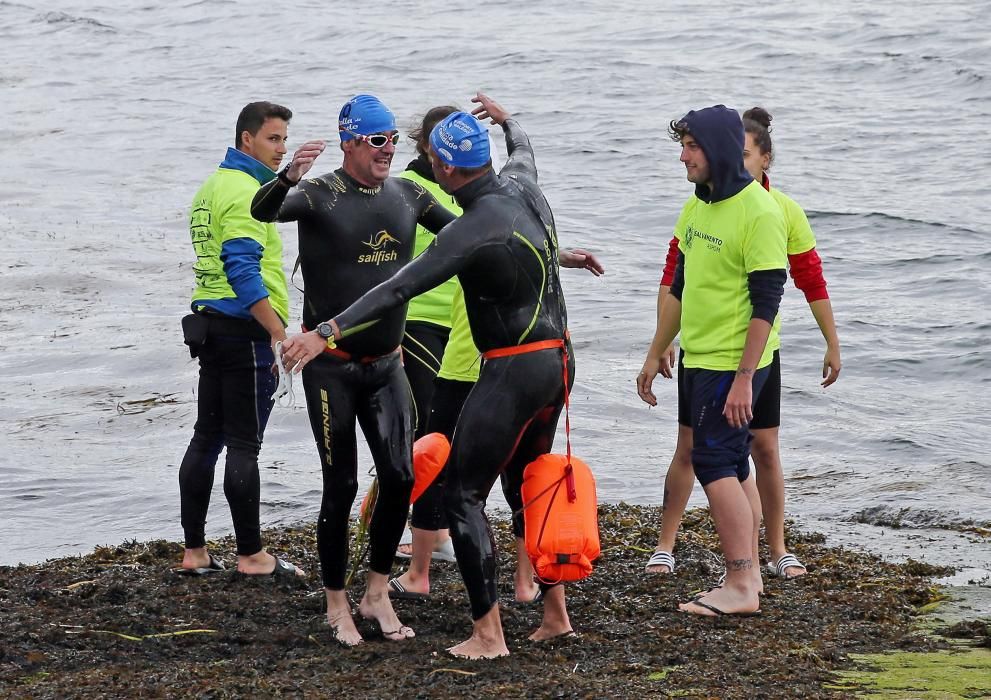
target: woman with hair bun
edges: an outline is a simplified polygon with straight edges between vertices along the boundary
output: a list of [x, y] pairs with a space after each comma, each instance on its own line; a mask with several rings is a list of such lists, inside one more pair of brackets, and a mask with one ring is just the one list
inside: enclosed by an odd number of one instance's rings
[[[767, 172], [774, 158], [771, 130], [772, 115], [761, 107], [753, 107], [742, 114], [745, 133], [744, 164], [749, 173], [767, 189], [781, 208], [786, 227], [789, 270], [797, 288], [803, 292], [826, 343], [822, 372], [822, 386], [827, 387], [835, 382], [841, 370], [840, 344], [814, 235], [804, 211], [796, 202], [779, 190], [771, 187]], [[766, 570], [770, 575], [788, 579], [799, 577], [808, 572], [802, 562], [786, 549], [784, 534], [784, 485], [779, 446], [781, 379], [779, 349], [775, 347], [771, 372], [755, 404], [750, 429], [754, 439], [751, 448], [770, 557]], [[679, 431], [675, 454], [665, 478], [661, 528], [657, 546], [645, 569], [646, 573], [673, 573], [675, 539], [695, 480], [691, 462], [692, 429], [680, 419], [685, 413], [679, 409]], [[673, 281], [678, 252], [678, 239], [672, 237], [659, 293], [659, 309]], [[672, 364], [674, 351], [672, 346], [667, 352]], [[679, 375], [684, 371], [679, 361]]]

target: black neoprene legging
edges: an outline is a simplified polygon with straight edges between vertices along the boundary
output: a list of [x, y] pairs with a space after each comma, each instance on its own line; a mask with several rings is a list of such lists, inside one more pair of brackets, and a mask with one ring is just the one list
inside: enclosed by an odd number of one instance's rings
[[309, 417], [322, 466], [323, 494], [317, 529], [317, 541], [324, 587], [342, 591], [345, 583], [348, 555], [348, 519], [357, 491], [357, 468], [356, 421], [360, 425], [375, 464], [380, 489], [369, 527], [369, 569], [388, 575], [408, 515], [410, 494], [413, 486], [410, 393], [397, 351], [370, 362], [346, 361], [324, 355], [307, 364], [302, 373]]
[[[447, 468], [445, 502], [457, 561], [469, 595], [473, 619], [477, 620], [487, 614], [497, 602], [497, 578], [495, 545], [484, 510], [485, 501], [496, 479], [504, 472], [503, 488], [507, 502], [514, 512], [520, 512], [522, 505], [520, 490], [525, 466], [538, 457], [550, 451], [564, 400], [562, 350], [550, 349], [485, 361], [478, 381], [468, 397], [461, 411]], [[522, 535], [521, 519], [514, 518], [514, 530], [518, 537]], [[573, 363], [568, 364], [573, 378]]]

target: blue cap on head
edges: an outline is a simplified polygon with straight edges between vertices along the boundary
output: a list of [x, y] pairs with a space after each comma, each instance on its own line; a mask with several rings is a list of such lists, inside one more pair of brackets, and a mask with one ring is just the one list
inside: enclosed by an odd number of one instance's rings
[[342, 142], [355, 138], [351, 131], [357, 134], [368, 135], [378, 133], [384, 133], [396, 130], [396, 122], [394, 114], [377, 97], [367, 94], [361, 94], [354, 97], [343, 106], [339, 115], [339, 133]]
[[464, 112], [457, 112], [448, 116], [434, 127], [430, 135], [430, 143], [433, 149], [445, 164], [457, 167], [477, 167], [485, 165], [490, 159], [490, 149], [487, 129], [473, 116]]

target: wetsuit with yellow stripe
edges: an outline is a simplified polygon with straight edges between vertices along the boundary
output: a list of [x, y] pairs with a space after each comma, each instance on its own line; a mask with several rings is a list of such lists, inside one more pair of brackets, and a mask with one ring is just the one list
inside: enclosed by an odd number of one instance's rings
[[[345, 339], [354, 329], [456, 274], [462, 286], [472, 335], [479, 350], [485, 351], [566, 337], [566, 308], [559, 277], [558, 248], [553, 215], [537, 184], [533, 153], [525, 132], [511, 119], [504, 124], [509, 158], [499, 176], [489, 171], [453, 193], [465, 213], [436, 236], [434, 244], [391, 279], [371, 291], [334, 318]], [[520, 486], [524, 467], [537, 456], [550, 451], [565, 392], [561, 350], [555, 348], [484, 361], [478, 381], [461, 410], [449, 460], [445, 499], [455, 550], [476, 620], [488, 613], [497, 601], [495, 548], [483, 509], [488, 493], [501, 472], [506, 471], [505, 491], [508, 503], [515, 511], [521, 507]]]

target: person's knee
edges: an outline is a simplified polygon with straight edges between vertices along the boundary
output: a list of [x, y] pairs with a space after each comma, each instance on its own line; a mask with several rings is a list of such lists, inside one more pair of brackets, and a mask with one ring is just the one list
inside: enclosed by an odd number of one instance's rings
[[358, 484], [356, 476], [332, 475], [329, 479], [325, 474], [322, 498], [322, 509], [331, 508], [343, 508], [347, 514], [357, 495], [358, 489]]
[[679, 444], [672, 458], [671, 465], [671, 469], [680, 472], [688, 472], [692, 470], [692, 450], [690, 444], [686, 447]]
[[407, 464], [401, 465], [382, 468], [378, 468], [377, 472], [380, 488], [388, 491], [392, 493], [401, 493], [405, 492], [408, 495], [412, 490], [414, 483], [414, 478], [411, 465]]
[[779, 447], [776, 439], [772, 439], [766, 436], [756, 435], [750, 446], [750, 450], [755, 462], [755, 466], [761, 471], [772, 467], [779, 462]]
[[259, 437], [255, 436], [244, 436], [224, 435], [224, 443], [227, 448], [229, 456], [233, 452], [239, 453], [250, 458], [257, 459], [261, 445], [261, 441]]

